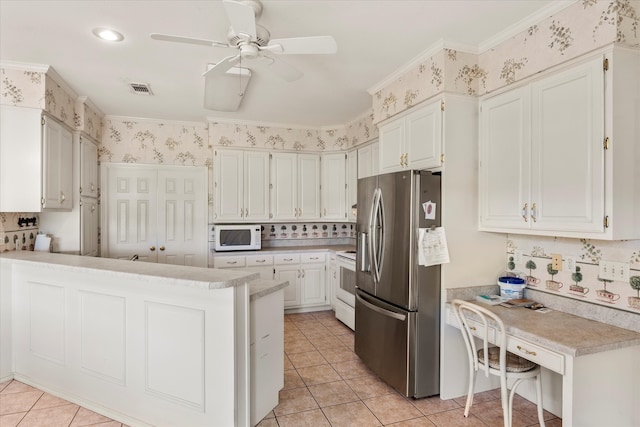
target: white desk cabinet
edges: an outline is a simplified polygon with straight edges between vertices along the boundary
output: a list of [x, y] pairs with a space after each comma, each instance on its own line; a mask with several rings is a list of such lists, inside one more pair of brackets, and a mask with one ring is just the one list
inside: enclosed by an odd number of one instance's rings
[[[640, 53], [617, 50], [593, 56], [545, 77], [482, 101], [480, 116], [480, 230], [601, 239], [632, 239], [640, 237], [640, 219], [632, 214], [640, 209], [640, 195], [629, 182], [638, 182], [640, 171], [629, 159], [637, 158], [640, 131], [636, 126], [640, 111], [637, 100], [640, 95]], [[608, 71], [604, 70], [604, 60], [608, 65]]]
[[219, 222], [229, 221], [236, 222], [250, 222], [265, 221], [269, 219], [269, 153], [257, 151], [225, 150], [215, 150], [214, 157], [215, 189], [215, 219]]
[[421, 107], [417, 107], [409, 113], [381, 126], [379, 134], [379, 161], [380, 173], [394, 172], [405, 169], [427, 169], [441, 166], [442, 142], [442, 112], [444, 108], [444, 101], [438, 100]]
[[0, 115], [0, 191], [2, 195], [0, 199], [0, 212], [40, 212], [44, 209], [71, 209], [73, 200], [72, 189], [72, 133], [62, 125], [38, 109], [2, 105]]

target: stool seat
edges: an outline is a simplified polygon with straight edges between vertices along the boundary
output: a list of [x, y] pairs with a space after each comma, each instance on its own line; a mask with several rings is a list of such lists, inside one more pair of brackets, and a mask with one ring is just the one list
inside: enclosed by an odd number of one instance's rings
[[[513, 353], [506, 351], [506, 372], [527, 372], [537, 367], [538, 365]], [[488, 362], [490, 367], [494, 369], [500, 369], [500, 347], [489, 347], [488, 350], [489, 358]], [[483, 363], [485, 362], [484, 349], [480, 349], [478, 352], [478, 360]]]

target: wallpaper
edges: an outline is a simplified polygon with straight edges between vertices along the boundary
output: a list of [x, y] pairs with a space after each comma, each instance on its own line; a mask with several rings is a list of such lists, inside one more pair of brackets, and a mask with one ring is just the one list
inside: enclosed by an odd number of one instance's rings
[[621, 0], [611, 1], [581, 0], [479, 55], [447, 49], [434, 55], [401, 76], [388, 86], [372, 95], [373, 123], [377, 123], [403, 111], [418, 103], [444, 91], [459, 94], [482, 95], [589, 52], [597, 48], [613, 43], [640, 49], [640, 0]]
[[[101, 124], [98, 113], [91, 111], [80, 114], [76, 110], [76, 98], [68, 93], [52, 78], [44, 73], [32, 71], [7, 68], [0, 68], [0, 104], [41, 109], [49, 113], [72, 129], [84, 130], [89, 128], [89, 121], [92, 132], [88, 134], [96, 140], [100, 139]], [[85, 129], [81, 127], [84, 119]]]
[[[527, 277], [527, 286], [533, 289], [636, 313], [640, 313], [640, 240], [628, 241], [607, 241], [546, 237], [509, 235], [507, 247], [507, 261], [505, 270], [520, 273]], [[599, 276], [599, 267], [598, 263], [603, 260], [629, 263], [630, 269], [629, 274], [630, 278], [628, 282], [603, 280]], [[562, 272], [551, 269], [551, 254], [561, 254], [564, 260]], [[575, 257], [577, 267], [575, 273], [568, 270], [566, 260], [567, 256]], [[519, 263], [516, 257], [516, 251], [522, 251], [523, 257]]]
[[103, 114], [99, 112], [91, 106], [86, 101], [79, 98], [76, 104], [74, 120], [75, 129], [82, 131], [98, 142], [102, 140], [102, 129], [103, 125], [102, 120]]

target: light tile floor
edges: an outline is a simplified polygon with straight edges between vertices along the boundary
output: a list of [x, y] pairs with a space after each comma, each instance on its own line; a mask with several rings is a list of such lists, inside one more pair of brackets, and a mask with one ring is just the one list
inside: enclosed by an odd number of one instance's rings
[[[336, 319], [332, 311], [317, 312], [285, 315], [285, 353], [284, 357], [285, 381], [284, 389], [280, 393], [280, 404], [260, 422], [259, 427], [318, 426], [373, 426], [484, 427], [503, 427], [503, 421], [499, 390], [477, 393], [468, 418], [463, 417], [465, 398], [442, 400], [438, 397], [407, 399], [388, 386], [362, 364], [353, 351], [354, 333]], [[514, 402], [513, 427], [538, 426], [536, 405], [516, 395]], [[545, 424], [549, 427], [561, 427], [562, 420], [545, 411]]]
[[[280, 404], [259, 423], [259, 427], [379, 426], [383, 425], [425, 427], [503, 427], [499, 389], [476, 394], [469, 418], [463, 416], [465, 399], [440, 400], [439, 396], [415, 400], [406, 398], [389, 387], [363, 365], [353, 351], [354, 333], [336, 319], [332, 311], [321, 312], [285, 315], [285, 387], [280, 393]], [[17, 381], [0, 382], [0, 427], [79, 427], [84, 426], [123, 427], [127, 426], [67, 401], [53, 396]], [[538, 426], [535, 404], [517, 396], [514, 400], [513, 427]], [[545, 418], [547, 427], [561, 427], [562, 420], [545, 411]]]
[[75, 427], [88, 426], [111, 427], [127, 427], [122, 424], [82, 407], [39, 390], [23, 383], [14, 380], [0, 383], [0, 427]]

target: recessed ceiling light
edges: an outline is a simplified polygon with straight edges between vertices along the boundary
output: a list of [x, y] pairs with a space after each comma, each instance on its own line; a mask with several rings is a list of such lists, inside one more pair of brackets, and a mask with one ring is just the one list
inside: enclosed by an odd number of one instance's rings
[[108, 41], [118, 42], [123, 40], [124, 36], [120, 33], [112, 29], [106, 28], [94, 28], [92, 31], [95, 36], [103, 40]]

